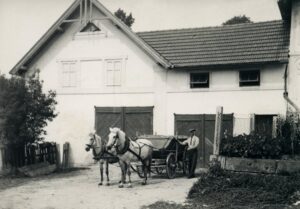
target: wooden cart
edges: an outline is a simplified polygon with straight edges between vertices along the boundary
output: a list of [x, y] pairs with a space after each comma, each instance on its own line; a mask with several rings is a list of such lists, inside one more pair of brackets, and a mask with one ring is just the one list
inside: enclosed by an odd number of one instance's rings
[[[151, 135], [139, 136], [138, 139], [146, 139], [152, 142], [153, 146], [153, 151], [151, 167], [151, 172], [157, 174], [161, 174], [166, 173], [167, 177], [171, 179], [176, 177], [176, 171], [181, 171], [185, 175], [188, 171], [187, 167], [186, 154], [186, 146], [179, 144], [177, 140], [183, 141], [187, 139], [187, 136], [173, 136]], [[139, 176], [143, 177], [142, 167], [141, 163], [136, 165], [136, 170]]]

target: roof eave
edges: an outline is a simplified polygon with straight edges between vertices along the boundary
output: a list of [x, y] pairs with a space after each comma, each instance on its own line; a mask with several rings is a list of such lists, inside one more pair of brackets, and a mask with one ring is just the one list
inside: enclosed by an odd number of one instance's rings
[[34, 45], [21, 59], [12, 69], [9, 73], [13, 75], [19, 74], [18, 73], [18, 72], [26, 63], [45, 42], [58, 30], [65, 19], [71, 15], [80, 3], [81, 0], [75, 0], [71, 5], [60, 17], [48, 30]]
[[288, 63], [288, 59], [284, 59], [286, 60], [269, 61], [259, 62], [240, 63], [236, 63], [220, 64], [204, 64], [186, 65], [174, 65], [174, 69], [181, 70], [197, 70], [195, 69], [203, 70], [212, 69], [229, 68], [244, 67], [248, 67], [259, 66], [269, 64], [286, 64]]

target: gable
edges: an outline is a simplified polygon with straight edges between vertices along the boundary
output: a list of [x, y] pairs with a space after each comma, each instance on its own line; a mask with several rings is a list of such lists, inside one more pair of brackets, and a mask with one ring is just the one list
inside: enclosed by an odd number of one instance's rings
[[51, 27], [22, 58], [13, 68], [10, 72], [10, 74], [23, 75], [28, 69], [28, 67], [33, 59], [37, 57], [40, 51], [47, 46], [50, 41], [58, 36], [66, 30], [67, 30], [70, 25], [75, 22], [80, 22], [83, 26], [80, 28], [86, 28], [84, 27], [90, 28], [93, 20], [93, 7], [95, 7], [104, 15], [103, 19], [109, 20], [132, 41], [140, 48], [150, 57], [165, 68], [170, 68], [171, 64], [167, 61], [158, 53], [154, 50], [121, 21], [116, 17], [100, 3], [96, 0], [76, 0], [62, 15]]

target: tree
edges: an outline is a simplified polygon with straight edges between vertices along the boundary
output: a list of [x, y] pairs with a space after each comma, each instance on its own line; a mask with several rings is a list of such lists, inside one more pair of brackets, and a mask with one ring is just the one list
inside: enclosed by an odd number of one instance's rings
[[37, 77], [32, 77], [27, 80], [20, 78], [13, 77], [9, 79], [2, 75], [0, 75], [0, 138], [1, 142], [13, 147], [21, 147], [28, 143], [31, 143], [43, 140], [46, 133], [45, 128], [48, 122], [53, 120], [57, 115], [55, 112], [55, 106], [57, 103], [55, 99], [56, 94], [53, 90], [43, 94], [42, 87], [43, 82]]
[[113, 14], [117, 17], [122, 21], [129, 27], [131, 27], [135, 20], [132, 15], [132, 14], [131, 12], [128, 16], [125, 11], [119, 8], [119, 9]]
[[241, 16], [235, 16], [223, 23], [221, 24], [224, 25], [231, 25], [235, 24], [248, 23], [252, 23], [252, 22], [249, 17], [248, 17], [244, 15], [239, 15]]

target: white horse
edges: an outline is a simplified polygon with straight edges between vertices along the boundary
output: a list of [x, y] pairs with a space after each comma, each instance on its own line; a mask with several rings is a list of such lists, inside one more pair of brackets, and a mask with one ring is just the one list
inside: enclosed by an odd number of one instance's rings
[[148, 170], [150, 174], [150, 169], [152, 157], [153, 147], [152, 143], [148, 140], [144, 139], [139, 139], [135, 141], [130, 140], [123, 131], [118, 128], [110, 128], [110, 133], [108, 137], [107, 148], [109, 151], [112, 147], [116, 148], [117, 155], [120, 161], [119, 162], [121, 168], [122, 174], [121, 183], [120, 181], [119, 187], [122, 188], [126, 178], [126, 173], [128, 176], [128, 187], [132, 187], [131, 182], [131, 176], [130, 178], [131, 173], [130, 169], [132, 160], [134, 162], [140, 161], [142, 164], [144, 175], [144, 180], [142, 183], [144, 186], [147, 182], [147, 178]]
[[92, 148], [93, 153], [94, 157], [95, 160], [99, 160], [100, 168], [100, 183], [97, 185], [103, 185], [103, 165], [105, 162], [106, 169], [105, 167], [106, 173], [107, 181], [106, 185], [108, 186], [110, 185], [109, 172], [109, 164], [117, 163], [119, 161], [116, 155], [115, 149], [109, 152], [106, 149], [105, 143], [104, 140], [102, 140], [100, 136], [99, 136], [94, 132], [93, 132], [89, 134], [90, 139], [88, 144], [86, 144], [86, 151], [88, 151]]

